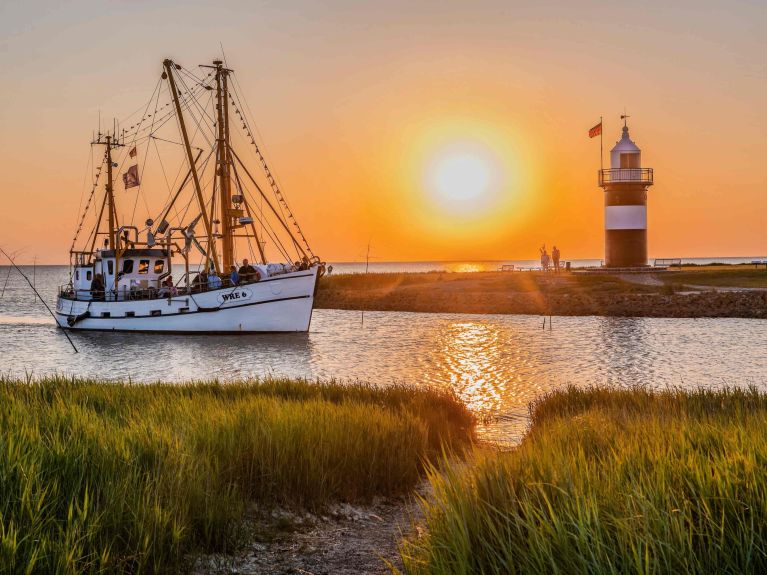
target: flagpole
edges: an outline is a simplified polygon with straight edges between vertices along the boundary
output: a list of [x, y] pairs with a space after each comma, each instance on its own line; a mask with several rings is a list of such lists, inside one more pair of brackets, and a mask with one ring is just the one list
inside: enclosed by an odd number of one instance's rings
[[603, 165], [603, 119], [601, 115], [600, 118], [600, 169], [602, 172], [604, 168]]

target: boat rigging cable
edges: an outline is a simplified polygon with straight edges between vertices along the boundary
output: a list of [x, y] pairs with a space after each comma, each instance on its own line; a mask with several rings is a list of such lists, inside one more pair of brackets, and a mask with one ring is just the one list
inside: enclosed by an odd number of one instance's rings
[[[47, 310], [58, 324], [57, 318], [54, 313], [36, 289], [34, 285], [16, 264], [12, 257], [0, 246], [0, 251], [9, 261], [15, 270], [26, 280], [30, 287], [43, 304]], [[79, 353], [79, 351], [71, 339], [66, 330], [62, 330], [73, 349], [75, 353]]]
[[[184, 227], [184, 221], [195, 201], [177, 202], [183, 189], [205, 171], [211, 157], [218, 154], [219, 137], [216, 133], [217, 118], [209, 111], [216, 90], [231, 102], [233, 110], [241, 122], [242, 132], [237, 131], [245, 144], [252, 144], [251, 152], [260, 166], [267, 185], [262, 188], [234, 150], [227, 151], [228, 158], [224, 161], [232, 171], [231, 186], [236, 188], [240, 198], [244, 198], [241, 208], [247, 215], [245, 226], [251, 231], [244, 236], [254, 239], [261, 261], [265, 264], [267, 260], [264, 250], [267, 239], [289, 263], [293, 262], [286, 248], [292, 243], [299, 260], [318, 260], [308, 242], [254, 134], [261, 136], [247, 101], [241, 97], [242, 87], [232, 70], [225, 71], [233, 80], [229, 90], [219, 84], [220, 71], [197, 75], [187, 68], [172, 62], [159, 80], [146, 103], [120, 122], [126, 129], [119, 130], [115, 123], [115, 150], [124, 149], [112, 160], [118, 173], [135, 157], [135, 149], [146, 144], [146, 151], [138, 161], [138, 188], [133, 198], [130, 221], [135, 221], [139, 201], [143, 201], [145, 212], [151, 212], [143, 186], [148, 162], [154, 154], [167, 190], [167, 196], [162, 209], [162, 222], [173, 212], [176, 225]], [[175, 185], [186, 171], [181, 163], [172, 184], [157, 141], [176, 146], [187, 146], [200, 152], [195, 159], [189, 153], [185, 163], [189, 170], [180, 186]], [[199, 209], [212, 217], [217, 207], [218, 159], [210, 189], [210, 180], [195, 182]], [[102, 206], [94, 200], [107, 158], [105, 153], [70, 248], [72, 254], [91, 206], [99, 223], [108, 203], [106, 196]], [[183, 115], [187, 115], [187, 123], [193, 128], [183, 143], [162, 136], [157, 132], [175, 118], [182, 133]], [[217, 260], [215, 241], [220, 237], [210, 224], [206, 225], [207, 238], [199, 237], [206, 248], [198, 247], [208, 259]], [[92, 251], [96, 246], [96, 236], [103, 234], [97, 224], [87, 239]], [[199, 137], [211, 150], [200, 166], [203, 149], [193, 143]], [[252, 260], [256, 260], [253, 244], [248, 240], [246, 249]], [[241, 179], [237, 168], [242, 169], [255, 190]], [[175, 102], [160, 103], [165, 95], [175, 98]], [[274, 200], [270, 202], [265, 193], [267, 189], [274, 194]], [[286, 233], [289, 239], [285, 244], [281, 237]], [[203, 97], [206, 91], [211, 93], [208, 98]], [[274, 223], [271, 214], [278, 220]]]

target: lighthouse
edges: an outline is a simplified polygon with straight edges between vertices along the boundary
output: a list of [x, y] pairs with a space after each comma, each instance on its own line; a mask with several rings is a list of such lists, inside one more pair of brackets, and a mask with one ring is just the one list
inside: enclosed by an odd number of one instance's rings
[[644, 267], [648, 266], [647, 243], [647, 196], [648, 188], [653, 185], [653, 170], [642, 166], [640, 149], [630, 138], [625, 115], [622, 136], [610, 152], [610, 168], [599, 170], [599, 186], [604, 189], [605, 209], [605, 266], [609, 268], [629, 268]]

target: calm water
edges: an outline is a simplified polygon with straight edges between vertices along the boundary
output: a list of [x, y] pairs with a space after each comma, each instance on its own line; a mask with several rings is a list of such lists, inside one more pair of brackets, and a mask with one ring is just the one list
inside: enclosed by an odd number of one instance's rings
[[[606, 383], [612, 385], [685, 386], [756, 385], [767, 389], [767, 321], [742, 319], [554, 318], [553, 329], [543, 330], [538, 316], [431, 314], [376, 312], [360, 312], [316, 310], [310, 333], [227, 337], [111, 334], [72, 334], [81, 353], [75, 354], [40, 304], [36, 303], [22, 279], [14, 271], [0, 300], [0, 372], [16, 375], [58, 373], [137, 381], [205, 379], [216, 378], [226, 380], [273, 375], [367, 381], [381, 383], [402, 382], [452, 387], [479, 414], [490, 416], [482, 431], [487, 439], [503, 442], [516, 442], [526, 426], [526, 405], [540, 393], [568, 384]], [[66, 267], [37, 267], [36, 283], [50, 303], [55, 299], [55, 286], [66, 281]], [[5, 283], [8, 268], [0, 267], [0, 291]]]

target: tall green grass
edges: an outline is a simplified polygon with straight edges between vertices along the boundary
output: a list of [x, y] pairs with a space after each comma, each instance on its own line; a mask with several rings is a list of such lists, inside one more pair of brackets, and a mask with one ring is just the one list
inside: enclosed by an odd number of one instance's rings
[[431, 473], [434, 495], [424, 501], [426, 535], [406, 541], [401, 550], [406, 572], [414, 574], [523, 573], [767, 573], [767, 395], [754, 390], [684, 391], [609, 390], [572, 388], [545, 396], [532, 407], [532, 428], [520, 447], [505, 454], [479, 453], [471, 464], [445, 473]]
[[135, 385], [55, 378], [26, 382], [0, 379], [0, 573], [52, 573], [171, 572], [184, 570], [190, 552], [232, 549], [245, 511], [254, 504], [317, 508], [331, 501], [365, 501], [376, 495], [395, 495], [413, 487], [424, 471], [425, 462], [446, 448], [461, 450], [473, 440], [473, 419], [464, 406], [450, 393], [403, 387], [379, 388], [363, 385], [317, 384], [287, 380], [235, 384]]

